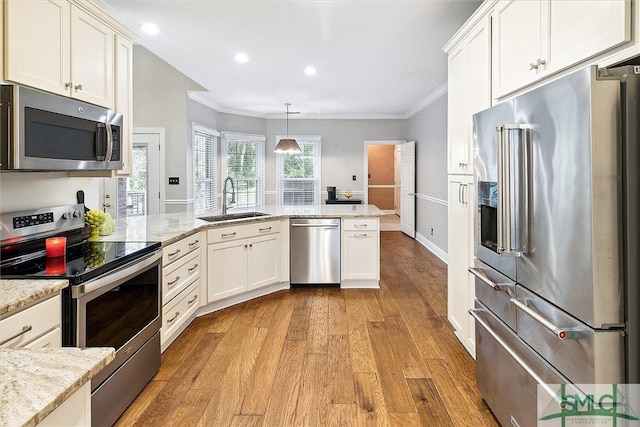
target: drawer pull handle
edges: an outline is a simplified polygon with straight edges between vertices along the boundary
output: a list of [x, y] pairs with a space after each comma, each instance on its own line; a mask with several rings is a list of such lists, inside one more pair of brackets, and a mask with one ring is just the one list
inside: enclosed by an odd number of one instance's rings
[[505, 291], [511, 298], [515, 297], [515, 294], [513, 290], [513, 285], [506, 283], [496, 283], [490, 280], [482, 268], [471, 267], [467, 270], [483, 282], [483, 284], [487, 285], [495, 291]]
[[194, 295], [192, 300], [191, 300], [187, 302], [189, 306], [190, 305], [193, 304], [198, 298], [198, 296], [196, 295]]
[[171, 253], [168, 254], [168, 257], [173, 257], [177, 255], [181, 252], [180, 249], [177, 249], [175, 252]]
[[169, 324], [173, 322], [173, 321], [177, 319], [180, 314], [180, 312], [175, 312], [175, 314], [173, 318], [167, 320], [168, 325]]
[[187, 245], [191, 248], [199, 244], [199, 240], [196, 240], [192, 242]]
[[367, 237], [368, 237], [368, 233], [360, 233], [358, 234], [354, 234], [354, 237], [358, 238]]
[[529, 300], [525, 299], [522, 301], [511, 297], [510, 302], [535, 320], [542, 326], [553, 333], [558, 339], [563, 340], [570, 338], [578, 338], [578, 329], [574, 328], [564, 328], [557, 326], [529, 306]]
[[222, 233], [221, 236], [223, 238], [232, 237], [236, 235], [236, 232], [231, 232], [233, 233]]
[[272, 227], [270, 225], [269, 227], [261, 228], [259, 228], [259, 232], [266, 232], [271, 231]]
[[369, 227], [368, 226], [368, 224], [354, 224], [354, 227], [365, 228]]
[[0, 346], [5, 344], [10, 341], [22, 335], [23, 335], [32, 330], [32, 325], [27, 325], [29, 326], [23, 326], [22, 330], [21, 331], [6, 339], [0, 342]]
[[180, 277], [181, 276], [176, 276], [176, 278], [172, 281], [167, 283], [168, 287], [170, 287], [174, 285], [179, 281]]
[[198, 268], [198, 264], [195, 264], [193, 267], [189, 268], [188, 267], [188, 272], [191, 273], [197, 269]]

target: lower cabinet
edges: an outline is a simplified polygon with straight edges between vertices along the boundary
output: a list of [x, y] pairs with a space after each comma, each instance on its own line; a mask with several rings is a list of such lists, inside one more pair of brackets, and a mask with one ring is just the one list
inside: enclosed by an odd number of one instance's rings
[[25, 309], [16, 312], [0, 320], [0, 347], [7, 348], [28, 348], [61, 347], [62, 343], [61, 334], [62, 306], [60, 293]]
[[74, 393], [37, 425], [40, 427], [54, 427], [63, 426], [70, 427], [91, 426], [91, 381], [87, 381], [83, 386]]
[[207, 266], [207, 296], [208, 302], [216, 301], [254, 289], [276, 283], [281, 281], [281, 237], [279, 220], [269, 222], [260, 222], [244, 225], [216, 228], [208, 231]]
[[379, 218], [374, 218], [365, 217], [363, 218], [355, 218], [343, 219], [342, 225], [341, 262], [341, 287], [379, 287], [379, 266], [380, 262], [379, 247]]
[[161, 347], [163, 352], [189, 324], [200, 305], [200, 292], [201, 254], [200, 244], [202, 237], [201, 233], [196, 233], [163, 248], [162, 306]]
[[449, 175], [449, 184], [448, 219], [449, 223], [448, 244], [448, 319], [455, 329], [455, 334], [472, 356], [475, 356], [475, 324], [473, 319], [467, 311], [473, 307], [475, 294], [475, 281], [467, 269], [473, 265], [474, 250], [473, 233], [473, 210], [474, 202], [473, 177], [462, 175]]

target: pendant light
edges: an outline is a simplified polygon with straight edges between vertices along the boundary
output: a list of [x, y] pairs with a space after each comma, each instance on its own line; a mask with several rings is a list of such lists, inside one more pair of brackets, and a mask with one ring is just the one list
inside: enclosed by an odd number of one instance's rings
[[289, 112], [290, 103], [285, 103], [286, 109], [286, 139], [280, 139], [275, 148], [273, 152], [280, 153], [296, 153], [301, 152], [301, 148], [295, 140], [296, 139], [289, 138], [288, 131], [288, 120], [289, 114], [295, 114], [298, 112]]

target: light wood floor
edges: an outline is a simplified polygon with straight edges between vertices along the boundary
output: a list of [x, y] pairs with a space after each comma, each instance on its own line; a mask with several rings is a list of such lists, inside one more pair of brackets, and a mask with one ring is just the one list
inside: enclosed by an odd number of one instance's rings
[[474, 362], [455, 337], [446, 317], [446, 266], [414, 240], [399, 232], [382, 232], [381, 237], [381, 290], [318, 288], [283, 291], [197, 318], [163, 355], [161, 369], [119, 420], [116, 426], [265, 426], [495, 426], [499, 425], [476, 390]]

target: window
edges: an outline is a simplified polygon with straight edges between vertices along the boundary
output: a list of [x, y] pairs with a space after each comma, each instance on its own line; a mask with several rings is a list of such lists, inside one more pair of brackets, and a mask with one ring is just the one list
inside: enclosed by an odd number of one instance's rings
[[[279, 204], [290, 205], [307, 205], [320, 204], [320, 136], [294, 136], [302, 151], [299, 153], [283, 153], [277, 154], [277, 199]], [[278, 140], [283, 136], [277, 136]]]
[[194, 174], [194, 209], [196, 214], [211, 211], [217, 210], [217, 199], [216, 195], [217, 187], [217, 138], [219, 134], [217, 131], [194, 124], [193, 129]]
[[[221, 179], [223, 183], [227, 176], [233, 177], [236, 197], [236, 207], [247, 207], [262, 206], [264, 202], [264, 147], [265, 137], [260, 135], [223, 133], [222, 156], [222, 170]], [[228, 197], [231, 197], [231, 187], [229, 183]]]

